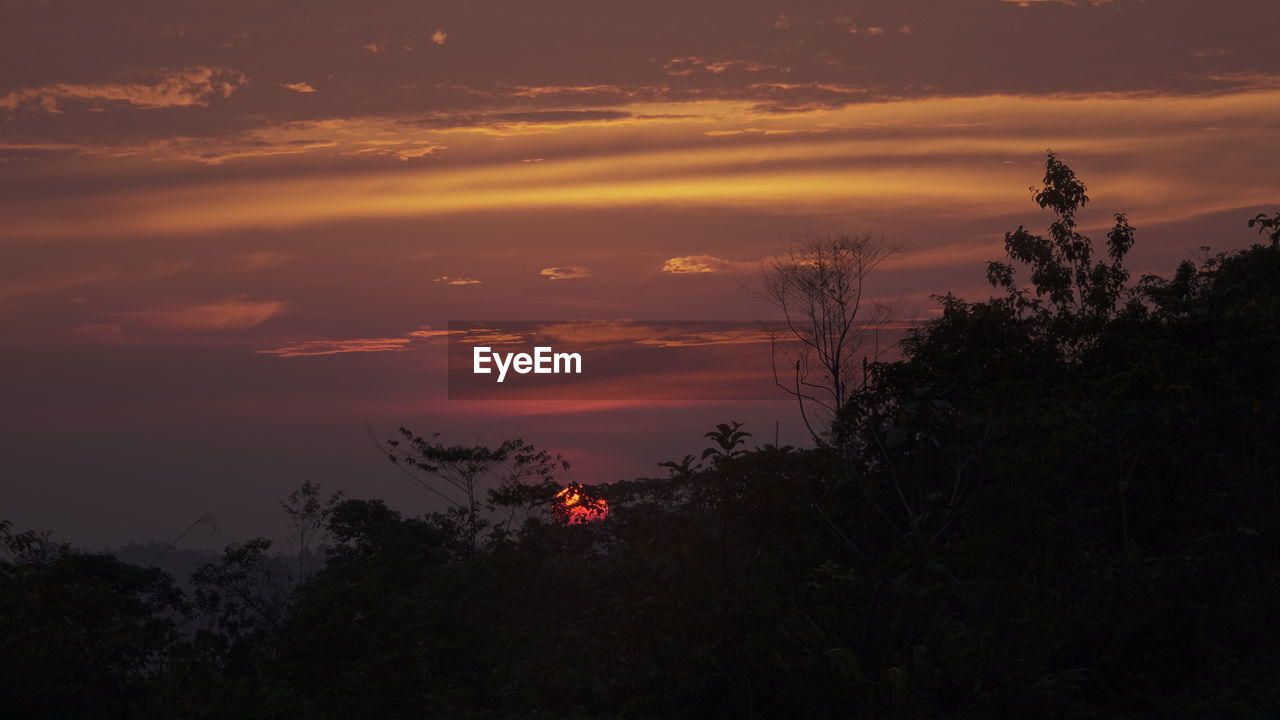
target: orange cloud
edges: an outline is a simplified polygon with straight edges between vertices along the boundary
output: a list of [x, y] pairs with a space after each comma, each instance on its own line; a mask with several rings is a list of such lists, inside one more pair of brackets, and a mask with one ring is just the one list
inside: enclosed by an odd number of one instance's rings
[[754, 262], [733, 261], [709, 255], [692, 255], [668, 258], [662, 268], [662, 272], [673, 274], [695, 274], [719, 272], [741, 272], [753, 270], [758, 267], [758, 263]]
[[434, 279], [433, 282], [442, 283], [453, 286], [461, 286], [482, 284], [482, 281], [471, 278], [466, 278], [445, 276], [441, 276]]
[[[769, 343], [778, 341], [781, 334], [764, 328], [754, 329], [740, 328], [723, 331], [698, 332], [680, 336], [649, 338], [637, 342], [642, 345], [664, 348], [685, 347], [701, 347], [719, 345], [731, 345]], [[786, 336], [781, 339], [786, 342]]]
[[452, 335], [466, 334], [467, 330], [434, 330], [427, 326], [425, 326], [417, 330], [410, 332], [408, 335], [413, 338], [432, 340], [446, 338]]
[[534, 99], [552, 97], [579, 98], [588, 97], [637, 97], [645, 93], [635, 88], [623, 85], [603, 84], [591, 85], [518, 85], [511, 88], [510, 95], [517, 97], [530, 98]]
[[598, 347], [607, 345], [630, 344], [654, 347], [688, 347], [769, 342], [777, 335], [762, 327], [750, 326], [723, 327], [723, 323], [649, 323], [621, 320], [617, 321], [568, 321], [537, 325], [536, 336], [576, 347]]
[[442, 29], [437, 29], [430, 37], [432, 42], [437, 45], [444, 45], [449, 35]]
[[[999, 243], [988, 242], [976, 244], [954, 244], [919, 250], [909, 250], [891, 255], [878, 266], [883, 270], [900, 270], [950, 266], [965, 263], [980, 262], [1001, 256], [1003, 250]], [[661, 272], [674, 274], [731, 273], [748, 273], [758, 271], [762, 262], [772, 259], [767, 257], [757, 261], [733, 261], [709, 255], [692, 255], [672, 258], [665, 261]]]
[[130, 83], [78, 84], [64, 83], [14, 90], [0, 97], [0, 110], [17, 111], [21, 106], [50, 113], [61, 113], [60, 103], [71, 101], [90, 103], [98, 110], [105, 104], [122, 104], [142, 109], [205, 106], [214, 98], [226, 98], [248, 81], [242, 73], [221, 68], [195, 67], [169, 73], [152, 83], [136, 82]]
[[384, 144], [372, 143], [367, 147], [347, 153], [353, 155], [369, 154], [390, 156], [405, 161], [427, 157], [441, 150], [446, 149], [446, 146], [427, 141]]
[[396, 338], [363, 338], [339, 340], [320, 340], [306, 341], [274, 349], [259, 350], [258, 353], [283, 357], [296, 357], [319, 356], [352, 353], [385, 352], [407, 350], [411, 339], [402, 337]]
[[524, 343], [527, 339], [524, 334], [484, 328], [474, 328], [462, 332], [457, 341], [472, 344], [487, 344], [494, 345]]
[[[855, 205], [907, 212], [919, 207], [950, 208], [960, 215], [979, 216], [1019, 209], [1024, 198], [992, 189], [1024, 187], [1047, 146], [1117, 167], [1123, 158], [1141, 156], [1145, 161], [1095, 177], [1112, 202], [1132, 213], [1171, 221], [1273, 200], [1266, 168], [1223, 161], [1231, 147], [1266, 146], [1280, 90], [1255, 90], [1210, 96], [991, 96], [879, 102], [780, 114], [762, 111], [749, 103], [720, 101], [620, 107], [628, 119], [508, 127], [499, 141], [491, 128], [426, 126], [392, 118], [356, 117], [270, 127], [221, 146], [191, 141], [175, 148], [211, 164], [236, 156], [307, 153], [328, 164], [345, 155], [404, 155], [448, 142], [451, 163], [408, 170], [359, 166], [348, 172], [210, 176], [206, 182], [75, 197], [75, 212], [58, 199], [2, 203], [10, 232], [46, 238], [90, 233], [179, 234], [367, 218], [425, 217], [448, 214], [540, 208], [609, 207], [711, 207], [791, 214], [845, 210]], [[707, 135], [745, 128], [761, 131], [749, 134]], [[143, 158], [172, 159], [159, 150]], [[534, 157], [555, 161], [520, 163]]]
[[540, 274], [546, 277], [550, 280], [560, 280], [577, 279], [590, 277], [591, 273], [590, 268], [583, 266], [555, 266], [541, 269]]
[[776, 66], [753, 61], [741, 60], [728, 60], [712, 61], [697, 57], [673, 58], [664, 65], [663, 69], [666, 74], [672, 76], [684, 76], [692, 74], [699, 70], [719, 74], [731, 69], [739, 69], [749, 72], [755, 72], [777, 68]]
[[590, 321], [571, 321], [551, 323], [537, 326], [537, 335], [559, 342], [576, 346], [634, 342], [653, 337], [657, 330], [646, 325], [628, 321]]
[[306, 94], [317, 92], [316, 88], [305, 82], [298, 82], [296, 83], [281, 83], [281, 87], [291, 90], [297, 93]]
[[257, 353], [286, 357], [302, 357], [353, 353], [390, 352], [408, 350], [414, 341], [437, 342], [452, 338], [462, 343], [497, 345], [523, 343], [528, 340], [526, 334], [486, 328], [476, 328], [453, 330], [435, 330], [425, 326], [400, 336], [374, 338], [326, 339], [299, 341], [276, 348], [261, 350]]

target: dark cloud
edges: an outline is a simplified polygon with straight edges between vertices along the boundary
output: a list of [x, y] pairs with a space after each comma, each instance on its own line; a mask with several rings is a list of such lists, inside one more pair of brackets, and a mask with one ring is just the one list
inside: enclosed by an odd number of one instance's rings
[[[1269, 0], [1066, 3], [957, 2], [942, 0], [807, 3], [786, 13], [785, 28], [778, 28], [777, 4], [760, 1], [703, 3], [668, 2], [589, 6], [564, 1], [490, 4], [389, 0], [356, 7], [338, 2], [133, 3], [128, 15], [105, 3], [76, 1], [12, 4], [0, 34], [0, 96], [37, 105], [57, 96], [51, 88], [139, 88], [157, 75], [187, 68], [220, 68], [246, 79], [232, 95], [167, 112], [145, 112], [146, 105], [64, 107], [62, 119], [7, 118], [0, 133], [7, 142], [213, 134], [267, 124], [373, 114], [439, 113], [464, 118], [556, 112], [630, 102], [715, 97], [749, 100], [768, 110], [789, 111], [881, 98], [994, 93], [1213, 92], [1280, 74], [1280, 56], [1271, 48], [1280, 17]], [[315, 87], [318, 93], [300, 93], [288, 87]], [[444, 27], [448, 42], [432, 41]]]

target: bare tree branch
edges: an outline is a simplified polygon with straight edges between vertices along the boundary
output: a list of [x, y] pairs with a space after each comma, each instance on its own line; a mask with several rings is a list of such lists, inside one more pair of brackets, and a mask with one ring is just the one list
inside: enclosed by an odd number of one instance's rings
[[[762, 269], [759, 286], [752, 291], [780, 310], [783, 332], [776, 332], [773, 345], [775, 383], [796, 398], [807, 427], [817, 444], [826, 445], [825, 432], [814, 430], [806, 404], [823, 416], [820, 426], [829, 426], [855, 389], [865, 384], [866, 356], [862, 351], [870, 337], [875, 339], [875, 355], [879, 356], [878, 332], [892, 313], [890, 304], [873, 302], [869, 313], [864, 311], [869, 298], [864, 297], [866, 277], [895, 250], [882, 239], [864, 235], [807, 235], [794, 241], [783, 258], [767, 261]], [[777, 356], [782, 355], [795, 370], [791, 383], [785, 385], [777, 375]], [[786, 343], [776, 342], [777, 335], [786, 335]]]

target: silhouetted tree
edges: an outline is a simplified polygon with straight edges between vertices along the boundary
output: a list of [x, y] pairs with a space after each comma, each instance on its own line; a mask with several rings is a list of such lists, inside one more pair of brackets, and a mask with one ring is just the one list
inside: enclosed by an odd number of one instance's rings
[[[484, 486], [489, 485], [493, 489], [511, 489], [528, 481], [551, 481], [555, 472], [568, 470], [569, 464], [563, 457], [540, 450], [520, 439], [506, 440], [494, 449], [486, 446], [446, 445], [439, 441], [439, 432], [426, 439], [402, 427], [399, 431], [404, 440], [387, 440], [388, 458], [421, 484], [452, 504], [450, 511], [458, 516], [467, 529], [467, 536], [474, 547], [487, 523], [481, 514]], [[440, 487], [432, 486], [431, 481], [441, 483]], [[414, 473], [424, 474], [426, 480]]]
[[109, 556], [75, 551], [33, 532], [13, 533], [8, 523], [0, 525], [7, 558], [0, 562], [0, 717], [65, 719], [128, 717], [131, 709], [140, 706], [156, 677], [163, 669], [178, 640], [178, 622], [188, 610], [171, 578], [157, 569], [127, 565]]
[[[801, 415], [815, 442], [827, 443], [826, 428], [861, 382], [871, 336], [883, 326], [892, 311], [888, 305], [863, 296], [868, 275], [895, 250], [883, 240], [867, 236], [810, 236], [793, 241], [785, 257], [765, 261], [756, 293], [774, 305], [782, 315], [780, 338], [774, 345], [774, 375], [776, 384], [797, 399]], [[780, 359], [787, 366], [778, 368]]]
[[296, 548], [297, 558], [296, 583], [302, 583], [313, 569], [317, 555], [324, 555], [328, 532], [328, 521], [336, 505], [341, 502], [343, 495], [341, 491], [332, 494], [327, 500], [321, 497], [321, 485], [307, 480], [280, 503], [287, 516], [290, 530], [290, 539]]

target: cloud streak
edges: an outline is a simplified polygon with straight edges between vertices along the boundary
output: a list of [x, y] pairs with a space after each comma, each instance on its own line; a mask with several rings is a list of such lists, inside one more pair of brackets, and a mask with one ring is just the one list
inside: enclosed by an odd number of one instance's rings
[[215, 99], [228, 97], [248, 81], [242, 73], [222, 68], [194, 67], [167, 73], [150, 82], [85, 84], [63, 83], [13, 90], [0, 97], [0, 109], [12, 112], [22, 109], [54, 114], [60, 113], [64, 104], [73, 102], [84, 103], [98, 109], [126, 106], [144, 110], [205, 106]]
[[391, 352], [407, 350], [412, 339], [404, 337], [392, 337], [390, 338], [364, 338], [337, 340], [317, 340], [305, 341], [272, 349], [257, 350], [259, 354], [273, 355], [279, 357], [302, 357], [323, 356], [354, 353]]
[[[385, 119], [353, 119], [280, 127], [243, 147], [244, 154], [318, 155], [326, 173], [313, 175], [310, 164], [270, 177], [216, 176], [203, 183], [119, 193], [116, 183], [75, 197], [75, 213], [44, 199], [5, 204], [11, 232], [51, 237], [85, 233], [154, 234], [195, 233], [365, 218], [421, 217], [498, 210], [601, 207], [717, 207], [781, 213], [824, 212], [868, 203], [885, 210], [938, 206], [973, 215], [1018, 209], [1022, 199], [991, 189], [1026, 186], [1028, 170], [1020, 163], [1037, 163], [1047, 146], [1076, 157], [1102, 158], [1118, 171], [1101, 177], [1111, 199], [1135, 212], [1150, 211], [1172, 219], [1270, 201], [1276, 171], [1265, 164], [1228, 163], [1230, 147], [1266, 145], [1280, 90], [1259, 90], [1218, 96], [1078, 96], [1043, 98], [1001, 96], [884, 102], [776, 116], [739, 104], [718, 102], [624, 108], [630, 119], [595, 127], [568, 121], [556, 130], [494, 137], [469, 130], [424, 128]], [[450, 162], [400, 171], [359, 164], [344, 172], [334, 159], [438, 154], [447, 137]], [[223, 149], [207, 149], [206, 163], [224, 162], [242, 149], [230, 143]], [[705, 258], [685, 271], [721, 271], [725, 265]], [[761, 130], [757, 135], [708, 135], [745, 128]], [[545, 274], [568, 280], [569, 271]]]
[[253, 328], [284, 311], [285, 303], [278, 301], [253, 301], [241, 295], [210, 303], [196, 303], [167, 308], [118, 313], [116, 320], [127, 326], [134, 325], [157, 330], [188, 330], [229, 331]]

